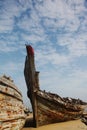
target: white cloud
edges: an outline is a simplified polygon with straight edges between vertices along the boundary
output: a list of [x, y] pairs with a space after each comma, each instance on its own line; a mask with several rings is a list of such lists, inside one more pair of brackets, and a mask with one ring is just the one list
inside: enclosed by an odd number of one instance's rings
[[[14, 23], [12, 19], [6, 18], [4, 17], [4, 19], [3, 17], [1, 21], [0, 19], [0, 33], [8, 32], [8, 34], [11, 30], [12, 31]], [[4, 14], [2, 15], [4, 16]], [[5, 13], [5, 15], [6, 15], [6, 14]]]
[[70, 75], [67, 77], [68, 70], [67, 72], [66, 70], [66, 74], [60, 72], [65, 71], [61, 69], [65, 69], [61, 67], [62, 68], [58, 68], [55, 70], [53, 69], [49, 71], [49, 69], [46, 71], [42, 71], [42, 73], [40, 73], [41, 79], [40, 78], [40, 83], [41, 89], [48, 91], [49, 91], [59, 94], [60, 96], [78, 98], [82, 99], [86, 101], [87, 101], [86, 97], [87, 93], [87, 91], [85, 91], [87, 88], [87, 71], [81, 71], [80, 69], [72, 68], [73, 70], [70, 69], [69, 71]]
[[10, 43], [9, 44], [5, 41], [1, 41], [0, 44], [0, 53], [3, 52], [5, 53], [10, 52], [16, 51], [18, 48], [14, 45], [16, 44]]
[[[38, 4], [38, 3], [37, 1], [35, 6], [39, 14], [39, 16], [44, 17], [52, 18], [56, 18], [64, 16], [65, 12], [64, 14], [64, 6], [63, 1], [59, 0], [51, 1], [52, 0], [45, 1], [47, 0], [43, 1], [43, 4]], [[66, 11], [66, 10], [65, 9], [65, 11]]]
[[87, 41], [87, 35], [86, 37], [87, 34], [83, 32], [79, 32], [81, 33], [75, 33], [74, 35], [70, 34], [65, 34], [62, 36], [58, 37], [58, 39], [57, 40], [59, 45], [62, 46], [66, 46], [68, 50], [69, 53], [68, 54], [71, 60], [72, 59], [76, 57], [82, 56], [86, 56], [87, 54], [87, 43], [86, 45]]
[[70, 52], [71, 55], [74, 56], [78, 56], [87, 55], [87, 48], [86, 44], [79, 42], [81, 43], [74, 42], [76, 43], [71, 44], [68, 48]]
[[53, 54], [48, 55], [48, 59], [51, 60], [49, 61], [53, 63], [51, 64], [58, 65], [63, 64], [61, 65], [65, 64], [64, 65], [68, 63], [69, 60], [67, 56], [62, 55], [55, 53], [51, 53]]
[[[21, 17], [21, 20], [18, 21], [17, 25], [21, 28], [32, 33], [33, 28], [35, 30], [37, 28], [41, 28], [41, 25], [39, 24], [39, 20], [38, 16], [33, 8], [32, 8], [29, 13], [29, 15], [27, 11], [26, 10], [26, 14]], [[31, 31], [31, 29], [32, 29], [32, 30]], [[34, 33], [34, 32], [33, 31], [33, 33]]]
[[7, 62], [9, 63], [4, 63], [2, 67], [0, 63], [1, 68], [0, 66], [2, 72], [9, 74], [12, 74], [13, 76], [13, 74], [18, 72], [20, 67], [20, 71], [23, 65], [21, 64], [23, 63], [16, 63], [9, 61]]
[[3, 4], [1, 4], [2, 8], [0, 10], [0, 19], [1, 17], [0, 22], [0, 33], [7, 33], [12, 31], [15, 25], [13, 25], [17, 23], [14, 22], [14, 18], [16, 17], [20, 17], [21, 13], [23, 13], [24, 10], [25, 12], [27, 8], [30, 7], [30, 2], [32, 1], [27, 1], [27, 0], [23, 2], [26, 2], [22, 5], [23, 0], [20, 2], [19, 1], [19, 5], [15, 0], [11, 0], [9, 1], [5, 0], [5, 1], [0, 2]]
[[8, 6], [8, 2], [5, 1], [5, 3], [3, 0], [2, 4], [3, 2], [2, 7], [0, 11], [0, 19], [1, 17], [0, 22], [0, 33], [8, 32], [12, 31], [14, 23], [13, 19], [13, 15], [12, 10], [11, 8], [8, 8], [7, 4]]
[[23, 34], [21, 35], [25, 42], [26, 41], [30, 43], [32, 43], [43, 42], [45, 38], [45, 35], [40, 34], [38, 35], [33, 34], [29, 35], [25, 34]]
[[[70, 6], [63, 1], [62, 0], [58, 0], [52, 1], [50, 0], [46, 1], [46, 0], [42, 3], [44, 4], [40, 4], [36, 3], [36, 6], [35, 6], [39, 15], [39, 17], [44, 18], [44, 26], [49, 27], [49, 26], [54, 27], [60, 28], [61, 27], [65, 27], [65, 30], [68, 31], [74, 31], [78, 29], [80, 23], [77, 17], [78, 16], [75, 16], [74, 12], [70, 7]], [[63, 22], [60, 22], [61, 21]]]
[[76, 71], [76, 69], [72, 71], [70, 78], [71, 77], [75, 78], [73, 79], [78, 79], [78, 81], [82, 81], [82, 84], [84, 84], [85, 80], [86, 82], [87, 76], [87, 71], [85, 70], [86, 71], [80, 70], [80, 69], [79, 67]]
[[[78, 28], [79, 24], [79, 20], [77, 18], [74, 14], [73, 10], [71, 10], [71, 9], [67, 4], [60, 0], [58, 2], [57, 0], [52, 2], [51, 0], [45, 1], [44, 1], [42, 5], [38, 4], [38, 2], [35, 2], [35, 8], [33, 8], [32, 3], [33, 2], [29, 1], [20, 0], [19, 3], [19, 4], [14, 1], [13, 1], [9, 4], [11, 5], [8, 9], [8, 6], [9, 2], [4, 1], [4, 10], [2, 14], [3, 19], [3, 23], [1, 27], [1, 30], [2, 28], [4, 33], [5, 29], [5, 25], [7, 28], [7, 30], [12, 31], [15, 25], [13, 24], [15, 24], [22, 29], [27, 31], [31, 33], [40, 33], [41, 31], [44, 35], [44, 32], [43, 27], [41, 23], [41, 19], [44, 18], [44, 25], [46, 28], [53, 27], [56, 31], [56, 28], [61, 28], [62, 26], [64, 30], [64, 26], [66, 31], [74, 31]], [[15, 15], [17, 19], [17, 21], [14, 21]], [[7, 23], [6, 25], [5, 21], [9, 21]], [[22, 18], [21, 19], [21, 20], [18, 19]], [[30, 9], [30, 13], [29, 11]], [[38, 29], [38, 32], [37, 31]]]

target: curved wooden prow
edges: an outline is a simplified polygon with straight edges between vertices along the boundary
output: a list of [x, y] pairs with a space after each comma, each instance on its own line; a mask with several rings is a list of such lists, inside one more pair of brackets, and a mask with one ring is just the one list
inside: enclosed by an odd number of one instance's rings
[[26, 45], [27, 55], [35, 56], [34, 55], [34, 50], [31, 45]]
[[35, 91], [36, 93], [37, 88], [40, 88], [36, 86], [38, 85], [37, 82], [39, 82], [35, 80], [39, 80], [38, 79], [37, 75], [38, 77], [38, 72], [36, 72], [34, 60], [34, 48], [33, 50], [32, 46], [28, 45], [26, 45], [27, 56], [26, 57], [25, 63], [24, 74], [27, 87], [27, 94], [30, 99], [32, 105], [33, 113], [34, 126], [37, 127], [37, 121], [36, 123], [37, 118], [36, 120], [37, 116], [37, 111], [36, 113], [37, 109], [37, 105], [35, 104], [37, 104], [36, 100], [36, 96]]

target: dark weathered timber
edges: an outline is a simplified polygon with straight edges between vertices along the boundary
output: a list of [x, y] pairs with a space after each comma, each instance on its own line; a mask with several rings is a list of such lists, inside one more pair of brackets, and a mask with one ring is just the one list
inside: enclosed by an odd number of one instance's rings
[[24, 71], [25, 79], [27, 87], [28, 92], [27, 90], [27, 95], [30, 99], [32, 105], [33, 113], [33, 118], [34, 126], [37, 127], [37, 111], [36, 113], [37, 109], [36, 105], [37, 107], [36, 102], [36, 94], [35, 93], [36, 89], [35, 85], [36, 86], [35, 78], [37, 74], [35, 67], [34, 60], [34, 55], [33, 48], [30, 46], [26, 46], [27, 54], [25, 62], [25, 66]]
[[71, 120], [75, 119], [80, 118], [83, 112], [83, 110], [80, 106], [80, 104], [77, 104], [70, 100], [70, 102], [64, 98], [62, 98], [56, 94], [50, 93], [40, 90], [39, 83], [39, 72], [37, 72], [35, 68], [34, 57], [34, 53], [33, 49], [30, 45], [26, 45], [27, 53], [25, 64], [24, 73], [27, 87], [28, 93], [27, 91], [28, 96], [30, 99], [32, 105], [33, 113], [33, 118], [35, 127], [36, 127], [52, 123], [60, 122], [65, 121]]
[[84, 113], [81, 119], [82, 122], [86, 125], [87, 125], [87, 112], [85, 115]]

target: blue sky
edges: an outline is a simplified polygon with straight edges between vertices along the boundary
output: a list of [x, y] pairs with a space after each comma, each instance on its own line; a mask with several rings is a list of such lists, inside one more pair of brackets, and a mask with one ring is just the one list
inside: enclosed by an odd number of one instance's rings
[[28, 100], [26, 94], [26, 86], [23, 73], [26, 53], [25, 44], [28, 43], [32, 45], [35, 51], [35, 57], [36, 67], [39, 72], [40, 70], [40, 86], [42, 90], [50, 91], [51, 92], [56, 93], [61, 96], [67, 97], [79, 98], [83, 100], [87, 101], [87, 0], [0, 0], [0, 75], [6, 74], [13, 78], [15, 83], [21, 91], [23, 95], [24, 103], [28, 105]]

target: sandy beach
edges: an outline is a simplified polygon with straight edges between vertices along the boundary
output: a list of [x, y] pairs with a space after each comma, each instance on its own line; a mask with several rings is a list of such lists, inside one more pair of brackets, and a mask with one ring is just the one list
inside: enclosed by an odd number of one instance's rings
[[62, 130], [87, 130], [87, 126], [83, 123], [82, 124], [81, 120], [73, 120], [75, 121], [70, 121], [66, 122], [53, 124], [49, 125], [42, 126], [37, 128], [27, 127], [29, 128], [24, 128], [21, 130], [59, 130], [57, 129]]

